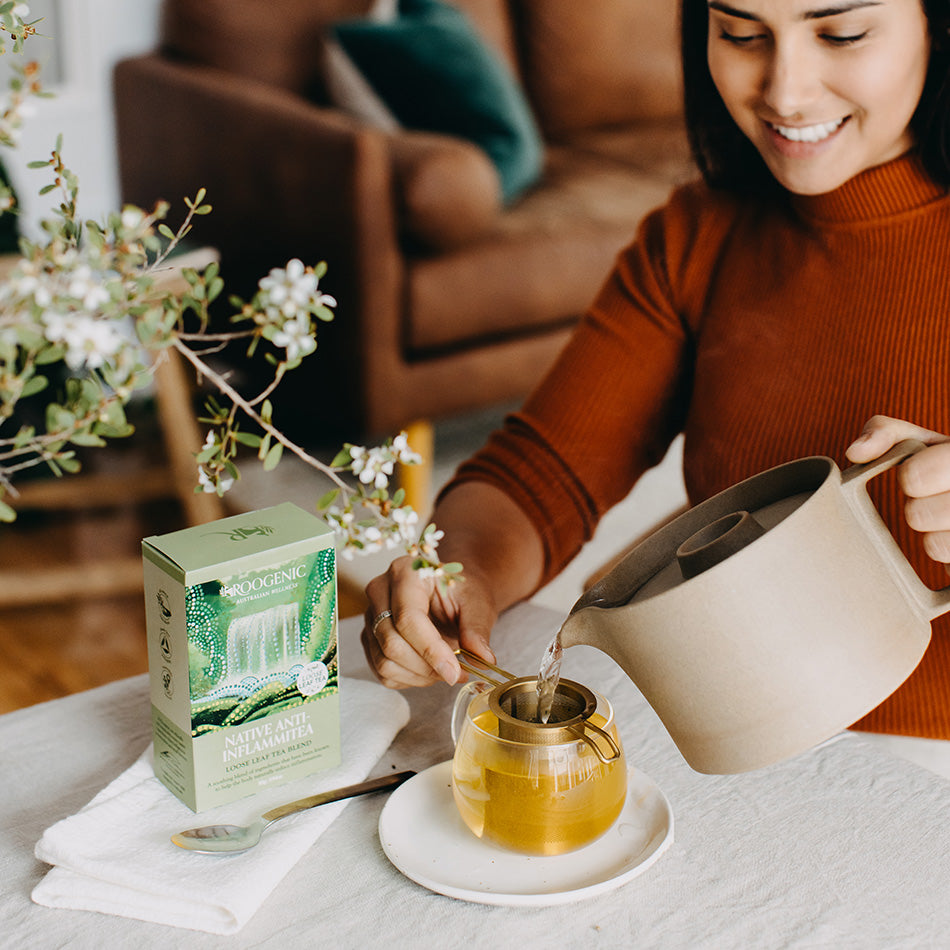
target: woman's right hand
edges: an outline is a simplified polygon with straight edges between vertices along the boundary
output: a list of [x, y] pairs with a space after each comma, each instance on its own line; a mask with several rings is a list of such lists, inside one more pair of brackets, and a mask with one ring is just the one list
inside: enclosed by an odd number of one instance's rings
[[494, 664], [495, 658], [489, 645], [490, 634], [498, 615], [491, 588], [477, 573], [466, 565], [463, 578], [441, 592], [433, 577], [420, 577], [409, 556], [395, 559], [385, 573], [371, 580], [366, 588], [368, 602], [361, 639], [368, 663], [382, 684], [395, 689], [429, 685], [441, 679], [450, 684], [457, 683], [464, 675], [453, 650], [460, 646]]

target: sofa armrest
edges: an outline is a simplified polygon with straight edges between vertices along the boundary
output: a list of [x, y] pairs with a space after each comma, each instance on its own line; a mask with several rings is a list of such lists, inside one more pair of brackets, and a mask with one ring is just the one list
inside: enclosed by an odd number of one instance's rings
[[336, 266], [356, 267], [358, 262], [346, 259], [369, 247], [398, 255], [391, 164], [385, 135], [329, 109], [317, 107], [286, 91], [205, 67], [182, 64], [156, 54], [120, 61], [114, 75], [120, 175], [123, 200], [147, 206], [160, 197], [172, 203], [172, 225], [183, 207], [182, 200], [204, 186], [215, 212], [196, 223], [198, 241], [217, 245], [225, 258], [229, 249], [267, 248], [321, 259], [338, 258]]
[[430, 250], [445, 251], [462, 246], [481, 236], [495, 222], [503, 207], [500, 177], [488, 154], [470, 142], [444, 135], [410, 130], [400, 130], [389, 135], [388, 142], [396, 180], [400, 230], [405, 236]]
[[[346, 394], [338, 414], [341, 427], [360, 415], [363, 386], [379, 352], [398, 352], [402, 345], [400, 310], [403, 267], [397, 232], [392, 165], [386, 136], [337, 112], [312, 105], [291, 93], [209, 68], [188, 65], [154, 54], [120, 61], [114, 73], [119, 164], [123, 200], [147, 207], [160, 198], [170, 201], [174, 212], [184, 208], [181, 199], [205, 186], [214, 213], [195, 221], [195, 240], [218, 247], [229, 290], [250, 297], [267, 267], [284, 264], [291, 255], [313, 264], [325, 259], [329, 269], [322, 286], [339, 300], [336, 319], [320, 331], [319, 390]], [[319, 398], [316, 385], [307, 398]]]

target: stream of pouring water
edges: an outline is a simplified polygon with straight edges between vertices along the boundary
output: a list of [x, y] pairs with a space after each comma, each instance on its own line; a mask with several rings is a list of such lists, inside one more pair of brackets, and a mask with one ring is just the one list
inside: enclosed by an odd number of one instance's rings
[[540, 723], [547, 723], [550, 716], [557, 687], [559, 680], [563, 651], [560, 628], [545, 650], [541, 662], [538, 675], [538, 710]]

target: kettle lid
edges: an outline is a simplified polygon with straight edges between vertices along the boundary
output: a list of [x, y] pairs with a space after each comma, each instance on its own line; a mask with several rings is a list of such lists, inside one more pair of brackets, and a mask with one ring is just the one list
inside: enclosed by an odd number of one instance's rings
[[624, 591], [600, 591], [603, 606], [639, 601], [663, 593], [703, 575], [721, 563], [748, 551], [753, 556], [756, 542], [804, 506], [837, 468], [832, 459], [821, 455], [796, 460], [750, 477], [690, 509], [648, 537], [627, 558], [635, 574], [625, 573], [623, 580]]

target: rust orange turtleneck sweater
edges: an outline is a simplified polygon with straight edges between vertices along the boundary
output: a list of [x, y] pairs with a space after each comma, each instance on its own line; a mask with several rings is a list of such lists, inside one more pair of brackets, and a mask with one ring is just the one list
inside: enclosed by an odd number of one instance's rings
[[[599, 517], [627, 494], [642, 473], [660, 460], [677, 432], [685, 431], [684, 475], [692, 504], [766, 468], [804, 455], [825, 454], [845, 467], [844, 451], [871, 415], [881, 412], [950, 435], [950, 197], [930, 181], [914, 158], [907, 156], [863, 173], [833, 193], [795, 198], [787, 209], [738, 200], [695, 184], [676, 191], [667, 205], [646, 218], [634, 243], [623, 251], [602, 290], [554, 368], [523, 407], [456, 476], [492, 481], [510, 494], [531, 517], [545, 542], [545, 580], [557, 573], [591, 535]], [[856, 726], [868, 730], [950, 738], [950, 619], [934, 621], [932, 644], [911, 679]], [[939, 587], [949, 583], [943, 567], [930, 561], [902, 517], [902, 500], [892, 473], [871, 480], [870, 491], [884, 519], [928, 586]]]

